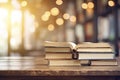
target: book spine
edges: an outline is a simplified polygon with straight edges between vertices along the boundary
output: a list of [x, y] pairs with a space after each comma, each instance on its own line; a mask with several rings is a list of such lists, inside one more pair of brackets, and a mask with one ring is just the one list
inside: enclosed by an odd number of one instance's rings
[[72, 55], [72, 59], [78, 59], [78, 52], [77, 54], [76, 50], [73, 49]]

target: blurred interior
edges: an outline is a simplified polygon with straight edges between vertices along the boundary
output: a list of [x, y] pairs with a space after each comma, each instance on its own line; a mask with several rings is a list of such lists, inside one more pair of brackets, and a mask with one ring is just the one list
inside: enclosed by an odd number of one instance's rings
[[43, 45], [44, 41], [71, 41], [76, 43], [87, 42], [98, 42], [103, 41], [108, 42], [114, 45], [115, 47], [116, 52], [118, 52], [120, 35], [120, 0], [0, 0], [0, 16], [1, 14], [0, 21], [0, 56], [36, 56], [41, 55], [44, 53], [44, 49]]

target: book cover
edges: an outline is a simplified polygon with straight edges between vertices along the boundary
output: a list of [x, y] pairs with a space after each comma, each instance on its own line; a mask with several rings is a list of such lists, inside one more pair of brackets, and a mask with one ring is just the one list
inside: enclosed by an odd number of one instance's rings
[[96, 59], [114, 59], [115, 56], [113, 48], [109, 43], [101, 42], [96, 43], [90, 42], [85, 42], [77, 44], [76, 44], [72, 42], [47, 42], [46, 41], [47, 45], [45, 45], [45, 51], [47, 52], [51, 52], [62, 53], [63, 51], [63, 53], [67, 52], [65, 53], [71, 52], [72, 54], [72, 58], [75, 59], [83, 60], [84, 59], [91, 59], [89, 60], [93, 59], [91, 60]]
[[47, 60], [52, 59], [50, 60], [55, 59], [66, 59], [64, 60], [68, 59], [72, 59], [72, 54], [68, 54], [64, 53], [66, 54], [61, 53], [63, 54], [57, 53], [48, 53], [46, 54], [45, 55], [45, 59], [49, 59]]
[[44, 44], [45, 47], [64, 47], [62, 48], [68, 47], [72, 49], [76, 46], [76, 44], [72, 42], [55, 42], [49, 41], [45, 41]]
[[108, 60], [97, 60], [91, 61], [91, 66], [117, 66], [118, 64], [116, 60], [117, 59], [112, 59]]
[[68, 47], [46, 47], [45, 50], [45, 52], [72, 52], [72, 49]]
[[92, 53], [87, 53], [89, 54], [85, 53], [87, 54], [83, 53], [82, 53], [78, 54], [78, 55], [77, 59], [82, 60], [93, 60], [106, 59], [114, 59], [115, 57], [115, 55], [113, 53], [109, 54], [108, 54], [104, 53], [106, 54], [102, 53], [101, 54], [99, 53], [100, 54], [94, 53], [96, 54]]
[[49, 66], [81, 66], [80, 61], [78, 60], [49, 60]]
[[101, 53], [99, 52], [103, 53], [101, 52], [105, 53], [103, 52], [110, 53], [111, 52], [112, 54], [113, 50], [112, 48], [106, 48], [102, 47], [104, 48], [77, 48], [77, 50], [76, 51], [80, 53], [81, 53], [85, 52], [83, 53], [89, 52], [87, 53], [92, 52], [96, 53], [94, 52], [98, 53], [96, 52]]

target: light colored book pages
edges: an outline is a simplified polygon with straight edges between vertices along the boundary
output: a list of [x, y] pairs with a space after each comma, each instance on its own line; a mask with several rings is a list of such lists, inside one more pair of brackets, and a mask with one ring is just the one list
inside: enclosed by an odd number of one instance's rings
[[104, 48], [102, 47], [107, 48], [111, 48], [112, 47], [109, 43], [101, 42], [97, 43], [89, 42], [84, 42], [82, 43], [78, 43], [80, 44], [76, 45], [76, 49], [81, 48], [102, 48], [100, 47]]
[[114, 59], [115, 56], [112, 52], [112, 54], [103, 54], [105, 53], [101, 54], [99, 54], [95, 53], [97, 54], [91, 54], [93, 53], [89, 54], [88, 54], [84, 53], [86, 54], [78, 54], [78, 59], [81, 60], [93, 60], [106, 59], [106, 60], [109, 59]]
[[45, 55], [45, 59], [49, 59], [47, 60], [52, 59], [64, 59], [64, 60], [68, 59], [72, 59], [72, 54], [64, 54], [56, 53], [58, 54], [50, 53], [51, 54], [48, 53], [46, 54]]
[[81, 66], [80, 61], [78, 60], [49, 60], [49, 66]]
[[80, 53], [81, 52], [109, 52], [113, 53], [114, 52], [112, 48], [78, 48], [76, 51]]
[[72, 52], [72, 49], [68, 47], [46, 47], [45, 50], [45, 52]]
[[75, 48], [76, 44], [72, 42], [55, 42], [49, 41], [45, 41], [44, 44], [45, 47], [70, 47], [71, 49]]
[[118, 65], [117, 61], [113, 59], [114, 60], [101, 60], [91, 61], [91, 66], [117, 66]]

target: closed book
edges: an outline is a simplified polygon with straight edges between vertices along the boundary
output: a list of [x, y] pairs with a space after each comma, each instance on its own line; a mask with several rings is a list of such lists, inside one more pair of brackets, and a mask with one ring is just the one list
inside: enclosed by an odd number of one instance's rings
[[112, 60], [99, 60], [91, 61], [91, 66], [117, 66], [118, 64], [116, 60], [114, 59]]
[[45, 47], [45, 52], [72, 52], [71, 48], [67, 47]]
[[49, 66], [81, 66], [80, 61], [78, 60], [49, 60]]
[[94, 53], [90, 52], [92, 53], [77, 53], [78, 57], [77, 59], [82, 60], [87, 59], [92, 60], [94, 60], [98, 59], [96, 60], [101, 59], [114, 59], [115, 57], [114, 53], [103, 53], [105, 52], [101, 53], [96, 53], [98, 52]]
[[91, 62], [90, 60], [80, 60], [80, 64], [83, 66], [90, 66]]
[[72, 54], [64, 54], [56, 53], [58, 54], [52, 53], [48, 53], [46, 54], [45, 55], [45, 59], [72, 59]]
[[78, 48], [104, 48], [102, 47], [107, 48], [111, 47], [112, 46], [108, 43], [102, 42], [95, 43], [91, 42], [84, 42], [79, 44], [75, 47]]
[[102, 47], [104, 48], [79, 48], [78, 47], [77, 52], [113, 52], [113, 49], [111, 48], [106, 48]]

